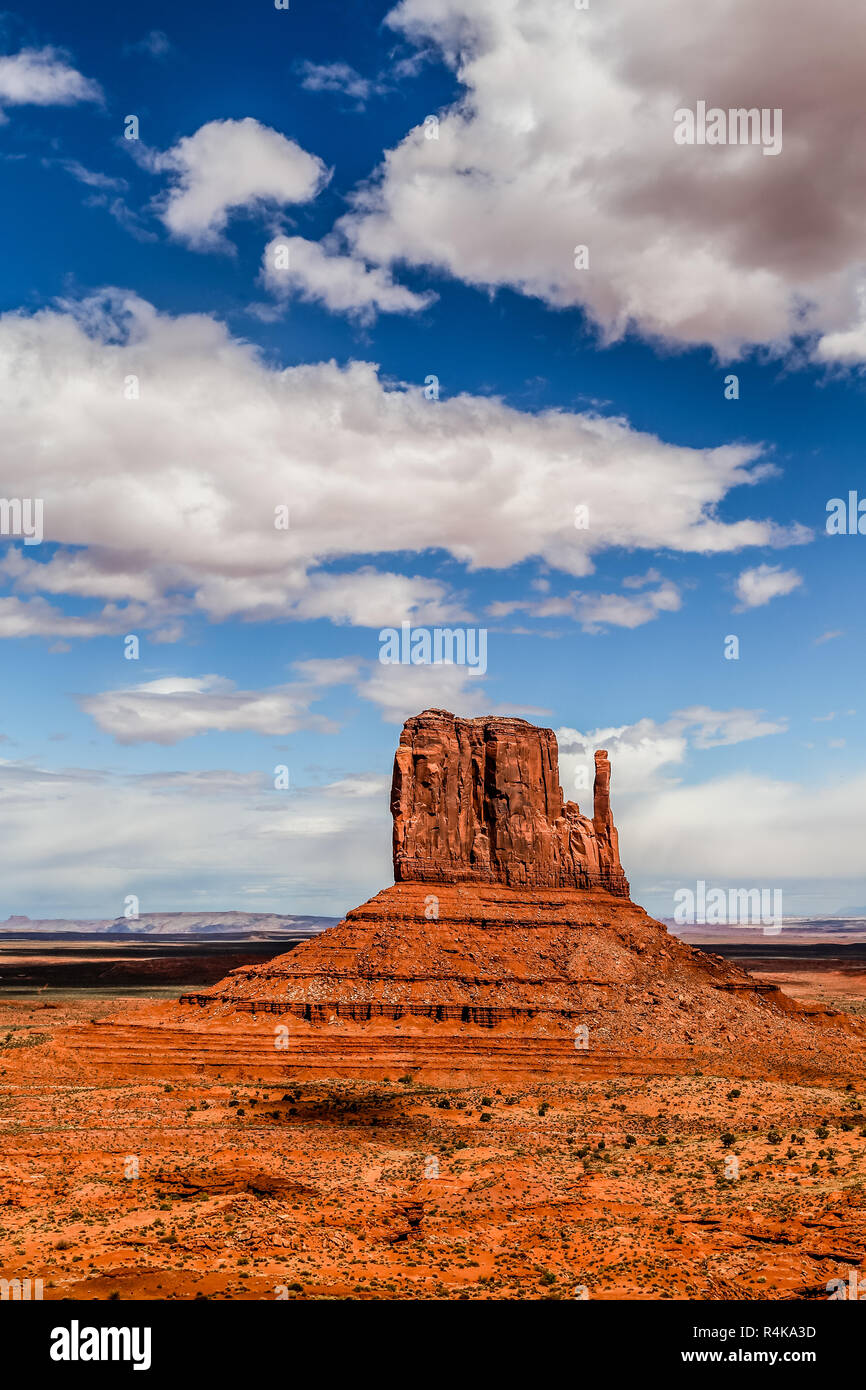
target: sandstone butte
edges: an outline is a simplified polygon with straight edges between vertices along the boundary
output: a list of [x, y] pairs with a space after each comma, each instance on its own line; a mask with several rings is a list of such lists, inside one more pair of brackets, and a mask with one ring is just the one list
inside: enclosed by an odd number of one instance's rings
[[388, 1076], [396, 1067], [434, 1077], [685, 1072], [699, 1064], [709, 1071], [794, 1078], [866, 1073], [866, 1026], [849, 1015], [797, 1002], [732, 963], [680, 941], [630, 899], [610, 804], [610, 764], [605, 750], [597, 751], [592, 816], [562, 798], [555, 733], [517, 718], [462, 719], [433, 708], [406, 721], [395, 757], [392, 786], [394, 884], [349, 912], [341, 923], [267, 963], [236, 968], [221, 982], [169, 1004], [153, 1005], [71, 1041], [93, 1063], [147, 1071], [158, 1055], [159, 1065], [265, 1078], [293, 1075]]
[[[854, 1016], [799, 1004], [724, 960], [680, 942], [630, 900], [610, 810], [608, 757], [599, 751], [592, 818], [561, 798], [554, 734], [516, 719], [465, 720], [427, 710], [406, 724], [395, 761], [393, 792], [395, 882], [328, 931], [263, 966], [244, 967], [181, 1002], [0, 1001], [9, 1032], [3, 1049], [5, 1241], [0, 1240], [0, 1266], [45, 1277], [46, 1297], [217, 1298], [432, 1298], [562, 1298], [819, 1299], [861, 1269], [866, 1239], [863, 1108], [866, 1029]], [[141, 1154], [141, 1175], [130, 1183], [123, 1164]], [[733, 1153], [742, 1167], [738, 1182], [722, 1166]]]

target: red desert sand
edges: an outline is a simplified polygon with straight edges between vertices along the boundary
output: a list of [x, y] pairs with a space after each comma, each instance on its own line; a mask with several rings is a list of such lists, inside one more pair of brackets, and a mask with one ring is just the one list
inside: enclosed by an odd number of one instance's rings
[[517, 718], [462, 719], [430, 709], [405, 724], [396, 756], [392, 789], [395, 882], [315, 939], [174, 1003], [75, 1004], [0, 1003], [1, 1273], [44, 1279], [45, 1297], [234, 1298], [827, 1298], [829, 1282], [862, 1268], [866, 1239], [865, 1024], [803, 990], [800, 1001], [731, 963], [681, 942], [630, 900], [610, 805], [610, 764], [598, 751], [592, 816], [562, 798], [555, 735]]

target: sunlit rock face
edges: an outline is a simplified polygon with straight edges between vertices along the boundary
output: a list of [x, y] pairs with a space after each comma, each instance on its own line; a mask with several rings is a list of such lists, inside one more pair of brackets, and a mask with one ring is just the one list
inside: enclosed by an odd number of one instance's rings
[[491, 883], [530, 888], [598, 888], [627, 898], [629, 890], [620, 862], [617, 835], [610, 809], [610, 764], [605, 750], [596, 751], [593, 817], [582, 815], [576, 802], [564, 802], [559, 780], [558, 749], [554, 733], [517, 718], [485, 717], [461, 720], [445, 710], [428, 710], [406, 721], [395, 758], [391, 802], [394, 825], [394, 872], [396, 882]]

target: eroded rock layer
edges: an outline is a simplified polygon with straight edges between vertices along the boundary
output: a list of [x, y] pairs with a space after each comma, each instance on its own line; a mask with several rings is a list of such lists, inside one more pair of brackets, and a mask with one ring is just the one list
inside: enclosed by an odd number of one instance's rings
[[546, 888], [600, 888], [628, 898], [628, 885], [620, 863], [617, 834], [610, 809], [610, 764], [605, 750], [596, 752], [593, 818], [581, 814], [578, 804], [564, 801], [559, 779], [557, 742], [553, 730], [536, 727], [521, 719], [489, 716], [462, 720], [443, 710], [428, 710], [406, 722], [395, 758], [391, 795], [394, 867], [396, 881], [501, 883], [512, 886]]
[[518, 719], [462, 719], [432, 709], [406, 722], [396, 756], [392, 792], [395, 884], [348, 913], [343, 922], [268, 963], [238, 968], [218, 985], [183, 996], [177, 1018], [196, 1029], [274, 1030], [291, 1037], [292, 1065], [356, 1069], [367, 1046], [369, 1067], [399, 1054], [416, 1066], [437, 1057], [436, 1070], [469, 1073], [482, 1066], [525, 1067], [529, 1058], [548, 1067], [592, 1065], [682, 1068], [697, 1056], [729, 1062], [732, 1048], [743, 1066], [782, 1065], [793, 1047], [819, 1069], [838, 1066], [839, 1058], [866, 1030], [846, 1015], [804, 1009], [735, 965], [681, 942], [628, 898], [609, 801], [610, 766], [605, 752], [597, 753], [592, 821], [561, 796], [555, 735]]
[[572, 1053], [597, 1057], [612, 1049], [628, 1051], [637, 1059], [672, 1050], [684, 1058], [696, 1046], [704, 1053], [768, 1048], [779, 1055], [794, 1042], [808, 1051], [816, 1023], [836, 1034], [835, 1046], [859, 1030], [846, 1016], [801, 1008], [772, 986], [760, 983], [734, 964], [683, 944], [633, 903], [600, 891], [559, 890], [525, 891], [496, 885], [399, 883], [347, 914], [345, 921], [280, 958], [233, 971], [220, 985], [183, 996], [182, 1004], [199, 1006], [209, 1022], [298, 1020], [314, 1025], [349, 1024], [371, 1029], [370, 1046], [382, 1047], [381, 1026], [428, 1022], [450, 1033], [481, 1028], [511, 1036], [517, 1053], [535, 1039], [561, 1037]]

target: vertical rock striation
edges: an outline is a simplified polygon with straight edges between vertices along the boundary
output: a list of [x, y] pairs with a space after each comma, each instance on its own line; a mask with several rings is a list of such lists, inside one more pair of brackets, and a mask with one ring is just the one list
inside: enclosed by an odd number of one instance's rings
[[[610, 806], [610, 765], [605, 751], [597, 751], [592, 819], [562, 797], [555, 735], [515, 718], [459, 719], [444, 711], [428, 710], [406, 722], [395, 759], [392, 793], [395, 882], [329, 929], [279, 958], [233, 970], [221, 984], [180, 997], [184, 1026], [200, 1048], [210, 1022], [233, 1025], [246, 1018], [281, 1018], [280, 1035], [292, 1041], [282, 1066], [324, 1068], [329, 1076], [360, 1067], [430, 1066], [435, 1053], [441, 1073], [473, 1079], [479, 1066], [536, 1071], [555, 1063], [570, 1073], [583, 1062], [613, 1068], [655, 1066], [662, 1055], [676, 1069], [692, 1064], [699, 1035], [706, 1055], [727, 1060], [736, 1039], [740, 1058], [770, 1042], [777, 1058], [819, 1050], [820, 1035], [799, 1005], [730, 962], [687, 946], [628, 898]], [[866, 1034], [866, 1025], [841, 1015], [827, 1016], [827, 1058]], [[213, 1044], [221, 1060], [229, 1056], [226, 1031]], [[498, 1030], [500, 1037], [480, 1047], [477, 1030]], [[200, 1022], [189, 1028], [189, 1005], [198, 1006]]]
[[479, 882], [531, 888], [599, 888], [627, 898], [629, 888], [620, 863], [617, 834], [609, 806], [610, 765], [605, 751], [596, 752], [593, 818], [582, 815], [576, 802], [564, 802], [559, 780], [557, 743], [553, 730], [536, 727], [521, 719], [490, 716], [463, 720], [446, 711], [428, 710], [406, 721], [395, 758], [391, 799], [395, 880], [399, 882]]

